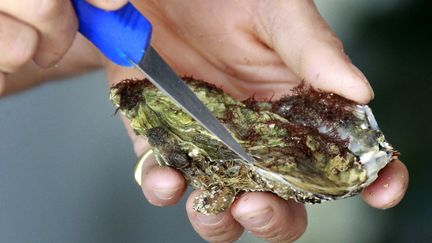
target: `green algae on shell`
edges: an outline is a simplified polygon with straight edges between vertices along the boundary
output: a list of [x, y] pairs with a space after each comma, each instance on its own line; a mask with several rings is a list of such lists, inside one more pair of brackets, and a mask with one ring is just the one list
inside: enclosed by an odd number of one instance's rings
[[204, 128], [147, 80], [125, 80], [111, 88], [110, 99], [129, 120], [132, 127], [137, 135], [146, 136], [160, 165], [173, 167], [182, 172], [190, 186], [204, 191], [194, 200], [194, 210], [204, 214], [217, 214], [229, 207], [238, 193], [245, 191], [270, 191], [284, 199], [293, 199], [300, 202], [318, 203], [322, 201], [344, 198], [354, 195], [377, 178], [378, 171], [394, 158], [397, 154], [386, 140], [380, 130], [368, 105], [360, 105], [332, 93], [321, 92], [301, 85], [293, 90], [292, 94], [275, 101], [257, 101], [252, 98], [242, 101], [236, 100], [213, 85], [190, 78], [185, 78], [186, 82], [198, 97], [232, 134], [233, 136], [254, 159], [253, 163], [245, 163]]

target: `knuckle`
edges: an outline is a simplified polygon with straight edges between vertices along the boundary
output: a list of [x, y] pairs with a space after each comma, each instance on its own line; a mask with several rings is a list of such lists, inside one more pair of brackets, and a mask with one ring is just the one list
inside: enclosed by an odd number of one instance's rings
[[207, 234], [203, 234], [202, 237], [208, 241], [211, 242], [221, 242], [219, 243], [226, 242], [232, 242], [238, 238], [239, 237], [234, 237], [228, 229], [226, 229], [224, 230], [215, 232], [211, 232]]
[[30, 5], [28, 9], [32, 11], [33, 20], [37, 22], [43, 22], [48, 21], [62, 14], [66, 4], [62, 1], [56, 0], [30, 0], [28, 5]]
[[0, 21], [0, 49], [2, 53], [0, 57], [0, 61], [2, 68], [6, 71], [12, 71], [28, 62], [33, 56], [36, 48], [37, 40], [37, 32], [32, 28], [14, 21]]
[[229, 233], [229, 229], [224, 225], [217, 225], [219, 226], [207, 227], [206, 226], [206, 230], [203, 231], [202, 234], [205, 238], [215, 240], [220, 240], [220, 239], [225, 237]]
[[295, 227], [288, 229], [283, 228], [285, 227], [270, 228], [259, 230], [251, 231], [252, 234], [258, 237], [266, 240], [270, 242], [291, 242], [296, 240], [302, 236], [306, 228], [306, 224], [301, 224], [297, 225], [293, 226]]
[[225, 224], [220, 224], [209, 226], [211, 225], [200, 225], [199, 229], [199, 233], [201, 237], [210, 242], [232, 242], [237, 239], [241, 236], [241, 231], [237, 230], [237, 228], [231, 224], [227, 223], [223, 223]]
[[265, 239], [270, 242], [277, 242], [277, 239], [282, 238], [279, 236], [281, 236], [279, 231], [268, 229], [264, 230], [255, 230], [249, 231], [258, 238]]
[[29, 28], [24, 31], [23, 31], [18, 35], [17, 40], [12, 44], [15, 45], [11, 48], [9, 56], [9, 61], [12, 66], [18, 67], [23, 65], [29, 61], [33, 56], [36, 48], [36, 42], [37, 34], [33, 29]]

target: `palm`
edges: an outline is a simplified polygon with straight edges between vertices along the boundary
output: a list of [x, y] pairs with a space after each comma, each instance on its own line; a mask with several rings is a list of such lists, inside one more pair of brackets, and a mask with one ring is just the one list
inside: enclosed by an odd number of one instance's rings
[[293, 74], [280, 58], [277, 53], [264, 44], [263, 38], [252, 23], [257, 22], [250, 9], [256, 6], [258, 1], [247, 1], [243, 2], [235, 1], [172, 1], [155, 1], [147, 2], [139, 1], [135, 3], [151, 21], [155, 27], [153, 39], [153, 44], [176, 70], [181, 75], [190, 75], [219, 85], [238, 98], [245, 98], [252, 95], [260, 97], [274, 95], [276, 89], [286, 93], [293, 85], [298, 83], [299, 79]]

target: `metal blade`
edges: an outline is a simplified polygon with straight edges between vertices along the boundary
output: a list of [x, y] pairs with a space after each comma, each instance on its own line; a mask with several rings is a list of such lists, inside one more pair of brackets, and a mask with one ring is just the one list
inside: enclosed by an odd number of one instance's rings
[[160, 56], [152, 47], [149, 47], [140, 63], [136, 67], [141, 70], [156, 87], [174, 100], [185, 111], [214, 135], [231, 150], [237, 154], [244, 160], [252, 164], [253, 160], [236, 141], [226, 129], [214, 116], [202, 102], [197, 97]]

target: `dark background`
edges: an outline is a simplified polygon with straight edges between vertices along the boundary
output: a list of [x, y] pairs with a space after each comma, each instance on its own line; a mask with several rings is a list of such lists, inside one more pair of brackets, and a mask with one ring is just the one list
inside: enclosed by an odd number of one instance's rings
[[[135, 158], [131, 144], [118, 117], [112, 117], [114, 109], [107, 99], [107, 89], [102, 72], [93, 74], [41, 87], [0, 101], [0, 242], [202, 242], [189, 225], [184, 209], [184, 201], [175, 207], [159, 208], [148, 205], [132, 178], [132, 169]], [[345, 43], [346, 51], [357, 66], [366, 74], [375, 91], [375, 99], [371, 104], [379, 124], [389, 140], [402, 154], [401, 158], [406, 164], [410, 172], [410, 185], [405, 198], [397, 207], [387, 210], [372, 209], [356, 198], [327, 203], [316, 206], [309, 206], [309, 228], [300, 242], [432, 242], [432, 228], [431, 191], [432, 166], [429, 161], [429, 154], [432, 150], [431, 108], [432, 102], [432, 47], [432, 5], [429, 1], [365, 0], [322, 0], [317, 2], [322, 13]], [[244, 235], [242, 242], [260, 242], [249, 235]]]
[[368, 76], [371, 81], [375, 91], [375, 99], [371, 104], [378, 120], [387, 137], [402, 154], [401, 158], [406, 164], [410, 172], [410, 185], [405, 198], [398, 207], [387, 211], [388, 215], [379, 242], [432, 242], [432, 211], [431, 207], [432, 191], [431, 187], [432, 167], [430, 159], [432, 130], [431, 126], [432, 112], [432, 47], [432, 3], [428, 1], [408, 1], [396, 8], [383, 14], [376, 13], [367, 16], [354, 27], [358, 32], [348, 49], [356, 63]]

